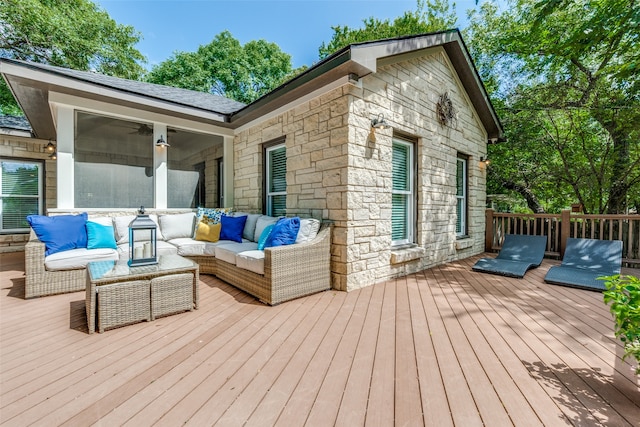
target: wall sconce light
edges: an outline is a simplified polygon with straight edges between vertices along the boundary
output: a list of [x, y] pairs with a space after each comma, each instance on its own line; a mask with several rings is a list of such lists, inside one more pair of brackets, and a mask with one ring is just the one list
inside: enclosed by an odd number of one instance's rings
[[480, 157], [480, 162], [486, 164], [484, 165], [489, 165], [491, 162], [492, 161], [488, 158], [483, 156]]
[[156, 146], [159, 147], [169, 147], [170, 145], [164, 139], [162, 134], [159, 139], [156, 142]]
[[371, 127], [374, 129], [386, 129], [390, 127], [385, 120], [383, 115], [381, 112], [376, 118], [372, 119], [371, 123]]
[[49, 159], [53, 160], [57, 160], [57, 151], [54, 150], [52, 154], [49, 157]]
[[51, 139], [49, 139], [49, 141], [47, 145], [45, 147], [45, 151], [50, 153], [55, 152], [55, 145], [53, 144]]

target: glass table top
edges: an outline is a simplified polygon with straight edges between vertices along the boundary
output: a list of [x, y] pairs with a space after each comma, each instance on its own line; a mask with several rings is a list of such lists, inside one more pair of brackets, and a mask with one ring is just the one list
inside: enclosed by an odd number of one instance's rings
[[130, 267], [127, 260], [90, 262], [87, 266], [87, 270], [92, 281], [122, 278], [122, 277], [152, 275], [161, 274], [175, 270], [180, 270], [196, 268], [197, 264], [191, 260], [182, 257], [178, 255], [162, 255], [158, 257], [158, 264]]

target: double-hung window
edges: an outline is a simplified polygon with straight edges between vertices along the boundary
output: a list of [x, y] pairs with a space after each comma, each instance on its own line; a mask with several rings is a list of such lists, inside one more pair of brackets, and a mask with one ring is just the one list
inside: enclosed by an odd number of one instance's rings
[[266, 178], [266, 214], [272, 216], [280, 216], [286, 214], [286, 149], [284, 144], [278, 144], [266, 148], [265, 176]]
[[457, 159], [456, 180], [456, 197], [457, 201], [456, 216], [456, 236], [463, 236], [467, 234], [467, 159], [459, 156]]
[[392, 245], [396, 246], [410, 244], [414, 243], [414, 222], [415, 202], [414, 181], [415, 177], [414, 154], [414, 144], [409, 142], [394, 138], [392, 145], [392, 213], [391, 217], [392, 227]]
[[27, 216], [33, 214], [42, 214], [43, 206], [42, 184], [43, 180], [43, 163], [36, 161], [27, 161], [8, 159], [0, 159], [1, 172], [0, 177], [0, 232], [21, 232], [30, 230], [26, 220]]

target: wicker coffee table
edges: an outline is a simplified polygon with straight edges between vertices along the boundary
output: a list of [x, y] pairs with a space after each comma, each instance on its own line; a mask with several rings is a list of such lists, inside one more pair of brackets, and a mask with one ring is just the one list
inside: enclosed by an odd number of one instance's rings
[[158, 316], [189, 310], [197, 309], [199, 301], [199, 268], [197, 263], [177, 255], [165, 255], [159, 257], [158, 264], [133, 267], [129, 267], [127, 260], [90, 262], [87, 266], [86, 307], [89, 334], [95, 332], [97, 319], [99, 332], [103, 332], [105, 328], [146, 320], [153, 320]]

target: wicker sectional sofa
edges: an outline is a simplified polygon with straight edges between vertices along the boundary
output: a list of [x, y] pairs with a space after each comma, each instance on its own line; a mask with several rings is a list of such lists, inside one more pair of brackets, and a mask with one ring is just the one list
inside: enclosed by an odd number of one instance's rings
[[[242, 243], [220, 240], [214, 243], [197, 241], [191, 236], [174, 237], [165, 229], [168, 240], [161, 240], [163, 226], [170, 218], [174, 224], [177, 217], [167, 218], [160, 216], [157, 221], [159, 225], [158, 255], [174, 253], [198, 262], [201, 274], [211, 274], [256, 297], [266, 304], [273, 305], [330, 288], [330, 248], [331, 226], [323, 222], [314, 236], [307, 241], [284, 246], [266, 248], [262, 251], [257, 251], [257, 236], [245, 228], [244, 237], [256, 236], [252, 239], [243, 238]], [[77, 249], [79, 262], [71, 262], [68, 267], [63, 266], [48, 268], [52, 265], [45, 256], [45, 244], [39, 240], [35, 232], [31, 230], [30, 239], [25, 246], [25, 298], [86, 290], [86, 263], [93, 260], [115, 259], [128, 257], [128, 242], [122, 243], [122, 236], [118, 236], [117, 220], [122, 224], [127, 220], [113, 216], [116, 241], [120, 242], [117, 252], [109, 254], [105, 251], [92, 253], [96, 250]], [[261, 219], [269, 219], [264, 216], [252, 215]], [[101, 223], [110, 220], [102, 216]]]

